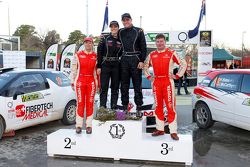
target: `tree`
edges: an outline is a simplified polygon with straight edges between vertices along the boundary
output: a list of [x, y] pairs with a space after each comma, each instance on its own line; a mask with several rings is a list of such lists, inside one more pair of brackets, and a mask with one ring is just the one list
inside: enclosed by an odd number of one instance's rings
[[39, 37], [36, 31], [35, 32], [35, 27], [31, 25], [20, 25], [16, 30], [13, 35], [16, 36], [20, 36], [20, 42], [21, 50], [31, 51], [36, 50], [41, 50], [43, 49], [43, 45], [42, 41]]
[[68, 42], [67, 40], [66, 44], [72, 44], [70, 43], [79, 44], [77, 45], [82, 44], [83, 40], [86, 36], [87, 35], [83, 34], [80, 30], [76, 30], [72, 32], [71, 32], [68, 38]]
[[53, 31], [48, 31], [45, 36], [43, 40], [43, 42], [45, 49], [48, 49], [50, 45], [51, 46], [52, 44], [59, 43], [61, 41], [60, 36], [56, 31], [57, 30], [51, 30]]
[[22, 25], [20, 26], [16, 29], [16, 30], [13, 35], [16, 36], [20, 36], [21, 43], [26, 37], [32, 36], [38, 33], [35, 31], [35, 27], [31, 25]]

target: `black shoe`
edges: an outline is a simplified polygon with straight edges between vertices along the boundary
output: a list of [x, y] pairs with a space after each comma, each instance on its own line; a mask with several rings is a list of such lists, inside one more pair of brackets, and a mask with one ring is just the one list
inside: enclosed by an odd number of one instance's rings
[[77, 127], [76, 129], [76, 133], [79, 134], [83, 133], [82, 132], [82, 128], [81, 127]]
[[181, 93], [177, 93], [177, 95], [183, 95]]
[[191, 93], [190, 92], [186, 92], [186, 95], [190, 95]]
[[137, 106], [136, 109], [136, 117], [141, 118], [142, 118], [143, 115], [141, 111], [141, 106]]
[[123, 107], [124, 112], [128, 112], [128, 107], [129, 106], [125, 105]]
[[136, 110], [136, 117], [138, 118], [142, 118], [143, 114], [139, 109], [137, 112]]
[[113, 110], [117, 110], [118, 108], [118, 106], [116, 105], [114, 105], [110, 108]]
[[91, 127], [87, 127], [86, 130], [87, 135], [88, 134], [92, 134], [92, 128]]

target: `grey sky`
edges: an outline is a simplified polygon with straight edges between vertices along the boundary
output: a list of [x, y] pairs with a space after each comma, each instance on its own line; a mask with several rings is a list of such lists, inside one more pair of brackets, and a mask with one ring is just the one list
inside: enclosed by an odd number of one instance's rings
[[[57, 30], [63, 40], [68, 38], [69, 33], [77, 29], [81, 30], [84, 34], [86, 31], [86, 0], [1, 0], [3, 1], [0, 5], [0, 18], [1, 22], [0, 27], [0, 35], [8, 34], [8, 9], [7, 11], [9, 5], [10, 13], [11, 35], [19, 25], [24, 24], [34, 25], [39, 33], [54, 29]], [[121, 27], [121, 14], [128, 11], [132, 16], [134, 25], [139, 27], [140, 21], [140, 16], [142, 16], [142, 26], [145, 31], [182, 30], [186, 30], [193, 29], [196, 25], [198, 20], [201, 4], [201, 0], [116, 0], [109, 0], [109, 21], [114, 20], [118, 20]], [[242, 32], [247, 31], [244, 35], [244, 43], [249, 49], [250, 45], [250, 24], [248, 10], [249, 12], [250, 0], [206, 0], [207, 6], [206, 24], [208, 30], [213, 30], [213, 41], [217, 43], [223, 43], [227, 46], [241, 48]], [[89, 34], [100, 35], [102, 27], [106, 0], [89, 0]], [[200, 29], [205, 29], [205, 22], [203, 19]]]

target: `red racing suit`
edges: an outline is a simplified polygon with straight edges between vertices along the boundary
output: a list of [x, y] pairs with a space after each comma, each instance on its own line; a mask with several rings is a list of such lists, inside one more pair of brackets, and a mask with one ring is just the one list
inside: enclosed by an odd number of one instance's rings
[[[175, 91], [174, 93], [175, 87], [173, 79], [177, 79], [181, 77], [184, 73], [186, 69], [186, 61], [181, 59], [177, 56], [176, 52], [171, 50], [167, 48], [163, 51], [154, 51], [150, 53], [145, 61], [144, 70], [145, 76], [149, 79], [151, 79], [156, 106], [155, 110], [156, 120], [156, 129], [164, 132], [164, 115], [163, 106], [164, 101], [168, 112], [167, 116], [167, 120], [169, 124], [170, 133], [177, 133], [177, 117], [175, 108], [176, 106]], [[173, 71], [174, 63], [179, 64], [179, 69], [177, 74], [173, 76]], [[149, 69], [151, 65], [153, 68], [154, 77], [150, 75]]]
[[76, 121], [76, 127], [82, 127], [84, 115], [84, 111], [86, 111], [86, 127], [92, 127], [93, 113], [94, 99], [96, 91], [96, 87], [98, 84], [96, 73], [97, 56], [95, 52], [91, 52], [89, 53], [85, 51], [79, 51], [74, 57], [72, 61], [71, 74], [71, 83], [74, 84], [75, 90], [77, 96], [77, 100]]

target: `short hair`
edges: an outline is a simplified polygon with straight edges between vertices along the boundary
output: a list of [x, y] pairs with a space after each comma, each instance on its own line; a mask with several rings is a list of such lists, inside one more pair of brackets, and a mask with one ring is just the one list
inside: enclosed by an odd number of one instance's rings
[[156, 39], [160, 39], [163, 38], [166, 42], [166, 38], [164, 34], [160, 33], [156, 35]]

